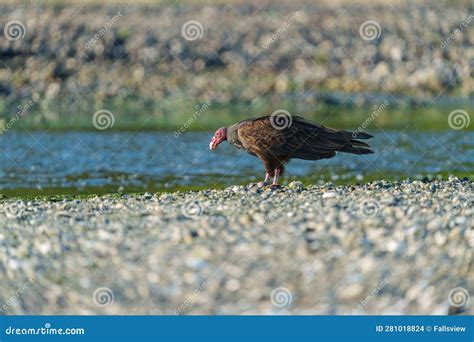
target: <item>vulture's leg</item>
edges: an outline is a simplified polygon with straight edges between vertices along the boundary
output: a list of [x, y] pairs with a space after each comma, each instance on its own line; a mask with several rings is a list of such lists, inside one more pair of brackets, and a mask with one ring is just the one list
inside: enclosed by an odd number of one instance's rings
[[264, 183], [267, 183], [270, 177], [270, 175], [267, 171], [266, 174], [265, 178]]
[[265, 180], [261, 182], [260, 182], [256, 185], [260, 186], [264, 186], [268, 185], [268, 180], [270, 179], [270, 175], [267, 171], [267, 173], [265, 173]]
[[263, 162], [266, 173], [265, 179], [263, 182], [263, 184], [267, 185], [270, 178], [270, 176], [274, 174], [274, 166], [269, 159], [262, 157], [260, 158], [262, 161]]
[[268, 172], [266, 172], [266, 175], [264, 181], [258, 183], [259, 188], [260, 187], [267, 186], [269, 183], [270, 173]]
[[277, 183], [279, 175], [281, 174], [281, 170], [280, 168], [276, 168], [274, 172], [273, 184], [271, 185], [278, 185]]

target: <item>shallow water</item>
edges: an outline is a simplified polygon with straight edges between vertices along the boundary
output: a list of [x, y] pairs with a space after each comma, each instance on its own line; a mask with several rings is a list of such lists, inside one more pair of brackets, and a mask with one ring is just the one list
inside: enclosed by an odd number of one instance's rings
[[[0, 137], [0, 193], [8, 195], [42, 194], [47, 195], [56, 193], [81, 194], [123, 191], [152, 191], [229, 186], [237, 183], [242, 184], [261, 180], [265, 176], [262, 164], [258, 159], [232, 147], [225, 143], [212, 153], [208, 148], [211, 132], [186, 133], [176, 139], [172, 132], [68, 132], [58, 133], [36, 132], [9, 132]], [[335, 183], [361, 182], [377, 179], [417, 178], [453, 175], [470, 177], [474, 168], [474, 132], [447, 131], [443, 132], [401, 132], [378, 131], [370, 142], [377, 153], [360, 156], [341, 153], [329, 160], [313, 161], [292, 160], [287, 167], [284, 182], [295, 179], [313, 183], [331, 181]]]

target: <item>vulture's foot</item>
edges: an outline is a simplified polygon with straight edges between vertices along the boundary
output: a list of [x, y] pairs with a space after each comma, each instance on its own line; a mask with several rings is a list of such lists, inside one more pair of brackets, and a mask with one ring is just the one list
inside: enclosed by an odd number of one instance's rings
[[268, 185], [269, 185], [270, 174], [267, 172], [265, 176], [265, 177], [264, 181], [257, 183], [258, 187], [264, 187]]
[[278, 184], [273, 184], [270, 186], [271, 190], [276, 190], [281, 189], [284, 187]]

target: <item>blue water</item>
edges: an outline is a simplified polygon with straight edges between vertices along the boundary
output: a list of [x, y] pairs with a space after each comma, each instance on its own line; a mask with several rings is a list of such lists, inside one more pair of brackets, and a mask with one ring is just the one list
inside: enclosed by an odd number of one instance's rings
[[[186, 133], [178, 138], [167, 132], [68, 132], [58, 133], [36, 132], [10, 132], [0, 137], [0, 193], [17, 189], [31, 189], [37, 191], [59, 191], [75, 193], [106, 191], [136, 191], [159, 190], [193, 187], [215, 187], [259, 181], [265, 176], [262, 163], [256, 158], [225, 143], [221, 144], [217, 150], [212, 152], [208, 148], [211, 133]], [[470, 175], [474, 168], [474, 132], [447, 131], [443, 132], [401, 132], [379, 131], [370, 142], [376, 154], [360, 156], [340, 153], [334, 159], [315, 161], [292, 160], [286, 169], [286, 178], [283, 182], [298, 178], [313, 182], [339, 182], [352, 181], [363, 182], [368, 179], [433, 177], [439, 174]]]

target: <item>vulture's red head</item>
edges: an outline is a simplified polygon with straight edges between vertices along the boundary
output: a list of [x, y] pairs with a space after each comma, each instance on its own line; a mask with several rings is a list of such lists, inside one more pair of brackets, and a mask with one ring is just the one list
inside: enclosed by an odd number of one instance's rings
[[210, 149], [211, 150], [212, 150], [216, 149], [219, 144], [224, 141], [227, 140], [227, 128], [223, 127], [220, 127], [215, 133], [209, 145]]

